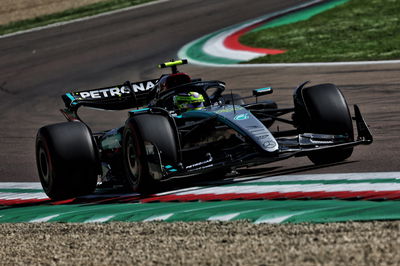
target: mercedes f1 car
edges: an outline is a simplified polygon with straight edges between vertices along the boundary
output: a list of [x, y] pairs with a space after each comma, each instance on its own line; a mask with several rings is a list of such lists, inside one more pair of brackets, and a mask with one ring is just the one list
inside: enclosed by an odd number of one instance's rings
[[[290, 108], [279, 108], [275, 102], [270, 100], [258, 101], [259, 96], [273, 93], [271, 88], [254, 89], [251, 96], [240, 98], [236, 95], [224, 95], [225, 83], [217, 80], [207, 81], [191, 78], [186, 74], [178, 71], [176, 66], [187, 63], [186, 59], [162, 64], [158, 67], [172, 69], [172, 73], [162, 75], [161, 78], [133, 83], [128, 81], [121, 85], [97, 89], [67, 93], [62, 96], [66, 108], [61, 110], [68, 122], [48, 125], [39, 129], [36, 142], [36, 160], [41, 183], [46, 194], [53, 199], [63, 199], [92, 193], [99, 184], [110, 182], [123, 184], [135, 192], [148, 193], [158, 190], [162, 180], [211, 173], [218, 173], [222, 176], [233, 169], [258, 165], [299, 156], [307, 156], [314, 164], [323, 164], [341, 162], [351, 156], [355, 145], [372, 143], [373, 138], [356, 104], [354, 108], [354, 117], [350, 116], [349, 108], [340, 90], [334, 84], [324, 84], [307, 86], [307, 82], [302, 84], [293, 91], [294, 106]], [[129, 109], [129, 116], [124, 126], [101, 132], [93, 132], [80, 118], [77, 112], [80, 107], [88, 107], [109, 110]], [[273, 131], [271, 126], [277, 121], [291, 125], [293, 129], [282, 131]], [[255, 97], [254, 103], [244, 103], [243, 98]], [[358, 135], [355, 139], [352, 120], [355, 120]], [[182, 109], [183, 104], [190, 104]], [[284, 114], [291, 118], [283, 118]]]

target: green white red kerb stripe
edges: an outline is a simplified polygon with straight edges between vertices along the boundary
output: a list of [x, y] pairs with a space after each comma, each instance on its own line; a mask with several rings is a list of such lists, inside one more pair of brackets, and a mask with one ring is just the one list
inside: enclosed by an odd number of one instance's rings
[[270, 14], [237, 25], [231, 26], [213, 33], [209, 34], [187, 44], [178, 53], [179, 58], [188, 58], [192, 63], [203, 64], [212, 64], [216, 65], [221, 64], [236, 64], [243, 61], [247, 61], [268, 54], [275, 54], [284, 53], [286, 50], [276, 49], [270, 49], [250, 47], [244, 45], [239, 42], [239, 38], [244, 34], [250, 31], [283, 25], [307, 19], [315, 15], [348, 1], [349, 0], [341, 0], [325, 3], [320, 0], [315, 0], [291, 8]]
[[[230, 184], [214, 186], [212, 185], [191, 187], [177, 190], [154, 194], [144, 198], [135, 193], [123, 194], [104, 194], [104, 192], [100, 192], [73, 200], [75, 202], [83, 203], [110, 202], [134, 202], [138, 203], [161, 202], [211, 201], [218, 200], [222, 201], [238, 199], [242, 200], [265, 199], [328, 199], [332, 198], [341, 199], [346, 199], [357, 198], [367, 200], [384, 199], [389, 200], [400, 199], [400, 172], [384, 172], [380, 173], [329, 174], [309, 175], [296, 175], [269, 177], [251, 177], [252, 180], [244, 180], [241, 178]], [[8, 206], [18, 204], [50, 201], [42, 190], [39, 183], [0, 183], [0, 205]], [[63, 204], [64, 202], [52, 202], [56, 204]]]
[[[137, 194], [106, 194], [99, 190], [93, 195], [62, 201], [51, 201], [47, 199], [41, 189], [39, 183], [0, 183], [0, 223], [33, 222], [79, 222], [84, 223], [122, 221], [126, 222], [147, 221], [165, 221], [169, 222], [182, 221], [223, 221], [246, 220], [256, 223], [275, 223], [330, 222], [384, 220], [400, 220], [400, 172], [382, 172], [375, 173], [328, 174], [308, 175], [291, 175], [285, 176], [240, 178], [233, 183], [192, 187], [160, 193], [147, 197], [143, 197]], [[285, 200], [267, 200], [276, 198]]]

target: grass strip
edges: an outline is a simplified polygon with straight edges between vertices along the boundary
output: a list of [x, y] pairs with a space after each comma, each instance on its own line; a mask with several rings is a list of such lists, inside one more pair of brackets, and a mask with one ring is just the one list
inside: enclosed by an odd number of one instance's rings
[[30, 29], [56, 23], [63, 22], [80, 18], [94, 15], [106, 12], [124, 8], [150, 2], [155, 0], [108, 0], [102, 2], [96, 3], [81, 7], [69, 9], [61, 12], [40, 16], [35, 18], [18, 21], [9, 23], [5, 25], [0, 25], [0, 35], [8, 34], [14, 32]]
[[248, 46], [288, 50], [286, 53], [275, 55], [268, 55], [251, 60], [246, 63], [273, 63], [318, 62], [354, 61], [373, 60], [381, 60], [400, 59], [400, 0], [371, 0], [367, 3], [362, 0], [352, 0], [344, 4], [314, 16], [307, 20], [282, 26], [269, 28], [259, 31], [250, 32], [240, 38], [240, 42]]

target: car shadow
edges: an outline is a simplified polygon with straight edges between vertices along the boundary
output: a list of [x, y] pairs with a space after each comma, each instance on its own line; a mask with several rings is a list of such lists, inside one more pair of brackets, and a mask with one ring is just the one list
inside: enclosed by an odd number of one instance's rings
[[171, 179], [164, 182], [162, 186], [162, 190], [157, 191], [157, 193], [162, 193], [167, 194], [169, 190], [174, 192], [177, 190], [193, 187], [207, 187], [224, 185], [238, 183], [242, 183], [248, 181], [252, 181], [283, 175], [297, 174], [308, 171], [322, 169], [334, 166], [350, 164], [357, 161], [345, 161], [343, 162], [320, 165], [316, 165], [312, 164], [304, 166], [288, 168], [280, 166], [270, 167], [259, 167], [238, 169], [236, 174], [228, 174], [225, 178], [221, 178], [221, 176], [215, 175], [199, 176]]

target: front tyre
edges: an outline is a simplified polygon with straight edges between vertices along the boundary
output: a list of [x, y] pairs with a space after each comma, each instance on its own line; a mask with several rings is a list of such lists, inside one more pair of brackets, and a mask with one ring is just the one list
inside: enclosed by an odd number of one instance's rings
[[148, 173], [148, 169], [146, 159], [145, 149], [143, 141], [141, 137], [134, 133], [134, 132], [130, 127], [126, 127], [124, 131], [123, 138], [123, 160], [125, 172], [126, 176], [131, 187], [133, 191], [140, 192], [147, 192], [154, 188], [158, 186], [158, 182], [152, 178]]
[[[339, 89], [334, 84], [322, 84], [314, 86], [303, 88], [295, 94], [295, 108], [296, 116], [300, 122], [299, 129], [303, 132], [339, 135], [347, 136], [347, 141], [354, 141], [354, 134], [352, 120], [349, 109], [344, 97]], [[307, 156], [316, 165], [340, 162], [348, 158], [352, 155], [353, 147], [344, 149], [333, 149], [310, 152]]]
[[39, 129], [36, 140], [36, 160], [39, 177], [43, 188], [46, 194], [52, 199], [57, 200], [71, 198], [92, 193], [96, 187], [98, 174], [100, 169], [97, 149], [89, 129], [83, 123], [77, 122], [65, 122], [46, 126]]
[[122, 147], [123, 151], [123, 162], [126, 176], [130, 184], [133, 191], [144, 193], [150, 193], [158, 190], [162, 173], [161, 164], [165, 165], [177, 162], [177, 136], [168, 118], [162, 115], [154, 114], [143, 114], [134, 116], [127, 120], [124, 131]]

